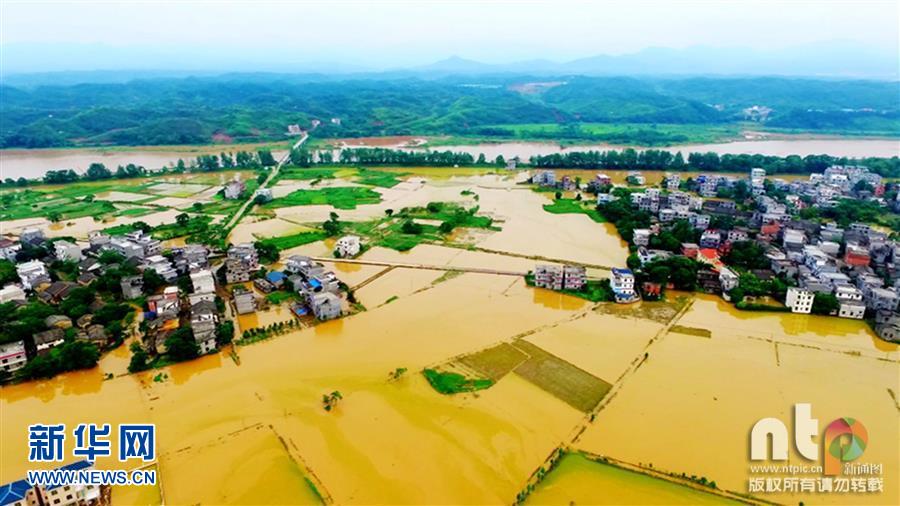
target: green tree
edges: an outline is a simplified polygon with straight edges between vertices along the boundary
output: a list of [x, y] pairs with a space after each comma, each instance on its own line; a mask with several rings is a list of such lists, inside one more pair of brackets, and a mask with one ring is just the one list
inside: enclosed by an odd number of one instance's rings
[[166, 338], [165, 343], [167, 351], [167, 355], [174, 361], [183, 361], [193, 359], [199, 357], [199, 347], [194, 338], [192, 329], [188, 327], [181, 327]]
[[149, 369], [149, 356], [142, 346], [138, 342], [133, 342], [130, 347], [132, 354], [128, 368], [129, 373], [135, 373]]
[[166, 281], [153, 269], [144, 269], [142, 274], [144, 290], [148, 293], [152, 293], [166, 285]]
[[225, 345], [231, 343], [233, 339], [235, 331], [233, 322], [229, 320], [224, 320], [216, 327], [216, 341], [219, 346]]
[[85, 174], [85, 178], [89, 180], [95, 180], [111, 178], [113, 175], [112, 173], [104, 164], [95, 162], [90, 164]]
[[840, 305], [838, 300], [833, 294], [827, 293], [817, 293], [813, 300], [812, 309], [812, 313], [820, 315], [828, 315], [836, 313], [838, 310]]
[[16, 268], [14, 264], [8, 260], [4, 259], [0, 259], [0, 285], [4, 285], [11, 282], [15, 282], [19, 280]]

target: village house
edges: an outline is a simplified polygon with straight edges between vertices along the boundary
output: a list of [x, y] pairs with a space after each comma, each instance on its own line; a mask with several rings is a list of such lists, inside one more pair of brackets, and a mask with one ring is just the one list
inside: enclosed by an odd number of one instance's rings
[[255, 312], [257, 308], [257, 299], [255, 295], [252, 291], [242, 290], [238, 290], [236, 289], [233, 294], [233, 299], [236, 311], [239, 314], [247, 314]]
[[167, 282], [173, 282], [178, 277], [178, 273], [168, 258], [161, 255], [154, 255], [146, 258], [142, 266], [144, 270], [150, 269], [154, 271]]
[[549, 264], [542, 264], [536, 266], [534, 271], [535, 285], [537, 287], [555, 290], [561, 290], [563, 287], [563, 270], [562, 266]]
[[62, 345], [65, 340], [65, 332], [60, 328], [51, 328], [51, 329], [34, 334], [33, 339], [38, 354], [44, 354], [53, 348]]
[[173, 262], [176, 270], [181, 274], [187, 274], [192, 273], [209, 268], [209, 250], [205, 246], [197, 244], [190, 244], [183, 247], [172, 249]]
[[194, 293], [208, 293], [215, 292], [215, 280], [210, 270], [200, 270], [190, 274], [190, 277]]
[[32, 290], [43, 284], [50, 283], [51, 279], [45, 264], [39, 260], [27, 261], [16, 266], [17, 273], [21, 281], [23, 289]]
[[633, 229], [633, 241], [636, 246], [649, 246], [651, 232], [649, 229]]
[[24, 367], [27, 362], [27, 358], [24, 341], [15, 341], [7, 343], [0, 344], [0, 371], [8, 374]]
[[14, 301], [26, 301], [26, 293], [20, 286], [13, 284], [8, 284], [1, 289], [0, 290], [0, 303], [4, 303]]
[[898, 302], [900, 302], [900, 295], [892, 289], [884, 288], [872, 288], [866, 297], [866, 306], [874, 311], [881, 310], [895, 311], [898, 307]]
[[563, 268], [563, 288], [567, 290], [573, 290], [577, 291], [582, 289], [586, 282], [586, 270], [584, 266], [566, 265]]
[[637, 300], [637, 295], [635, 291], [635, 277], [633, 273], [630, 269], [614, 268], [611, 271], [610, 285], [613, 291], [616, 302], [621, 303], [633, 302]]
[[853, 319], [863, 319], [867, 307], [863, 304], [858, 302], [849, 302], [845, 301], [840, 303], [838, 314], [839, 317]]
[[194, 338], [199, 347], [201, 354], [206, 354], [216, 349], [216, 326], [218, 322], [218, 317], [216, 311], [215, 303], [211, 301], [199, 301], [191, 305], [191, 326]]
[[251, 242], [235, 245], [228, 249], [225, 263], [227, 283], [245, 282], [250, 280], [252, 274], [256, 272], [259, 268], [258, 254]]
[[310, 297], [309, 304], [312, 311], [318, 320], [328, 320], [340, 317], [342, 313], [341, 304], [341, 299], [335, 294], [328, 292], [314, 294]]
[[0, 257], [16, 264], [17, 258], [16, 260], [17, 255], [21, 250], [21, 245], [16, 241], [4, 237], [0, 237]]
[[162, 244], [159, 240], [152, 238], [152, 236], [142, 230], [136, 230], [125, 234], [125, 238], [132, 243], [140, 247], [143, 252], [143, 257], [158, 255], [162, 252]]
[[120, 286], [122, 291], [123, 297], [126, 300], [134, 299], [143, 295], [143, 276], [131, 276], [123, 277], [120, 282]]
[[72, 320], [67, 316], [59, 314], [47, 316], [44, 321], [45, 325], [49, 328], [67, 329], [72, 327]]
[[813, 303], [815, 295], [810, 291], [795, 287], [789, 287], [786, 296], [785, 305], [794, 313], [798, 313], [807, 314], [811, 313]]
[[335, 245], [335, 253], [338, 257], [345, 258], [351, 258], [359, 254], [361, 247], [359, 237], [354, 235], [347, 235], [338, 239]]
[[35, 227], [29, 227], [24, 229], [19, 236], [20, 243], [36, 246], [41, 244], [46, 241], [46, 237], [42, 229]]
[[544, 170], [542, 171], [537, 171], [532, 177], [532, 182], [541, 186], [547, 187], [551, 187], [556, 185], [556, 178], [555, 171], [551, 170]]
[[224, 187], [224, 199], [235, 200], [240, 199], [246, 189], [246, 184], [242, 181], [238, 179], [235, 179], [228, 182]]
[[162, 294], [157, 295], [153, 295], [147, 298], [147, 304], [149, 311], [155, 314], [157, 318], [177, 318], [181, 308], [180, 299], [178, 293], [178, 287], [170, 286], [165, 288]]
[[68, 241], [63, 240], [59, 240], [53, 243], [54, 249], [54, 254], [57, 259], [61, 261], [72, 261], [79, 262], [82, 258], [82, 253], [81, 249], [78, 245]]

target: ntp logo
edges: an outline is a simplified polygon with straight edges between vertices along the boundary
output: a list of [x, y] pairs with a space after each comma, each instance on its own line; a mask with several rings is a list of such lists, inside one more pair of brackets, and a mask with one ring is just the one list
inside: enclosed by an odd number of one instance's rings
[[[862, 455], [868, 443], [867, 431], [862, 423], [852, 418], [843, 417], [835, 420], [828, 424], [824, 432], [823, 471], [825, 475], [838, 475], [841, 471], [841, 463], [853, 461]], [[766, 418], [756, 422], [751, 431], [751, 460], [764, 460], [768, 458], [768, 439], [771, 435], [771, 460], [788, 460], [788, 429], [782, 421], [776, 418]], [[816, 460], [819, 454], [819, 444], [814, 440], [818, 433], [818, 420], [812, 418], [810, 403], [799, 403], [794, 405], [794, 442], [797, 453], [809, 460]]]

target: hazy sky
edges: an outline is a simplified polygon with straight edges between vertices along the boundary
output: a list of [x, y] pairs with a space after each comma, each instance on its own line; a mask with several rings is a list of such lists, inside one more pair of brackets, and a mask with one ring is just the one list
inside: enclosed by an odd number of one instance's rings
[[768, 50], [837, 39], [857, 42], [897, 55], [900, 38], [900, 0], [876, 1], [856, 0], [811, 2], [800, 0], [762, 1], [731, 0], [525, 1], [252, 1], [80, 1], [0, 0], [0, 64], [5, 72], [47, 70], [113, 68], [278, 68], [302, 63], [337, 62], [374, 68], [422, 64], [455, 55], [493, 63], [538, 58], [565, 60], [595, 55], [629, 53], [648, 47], [737, 46]]

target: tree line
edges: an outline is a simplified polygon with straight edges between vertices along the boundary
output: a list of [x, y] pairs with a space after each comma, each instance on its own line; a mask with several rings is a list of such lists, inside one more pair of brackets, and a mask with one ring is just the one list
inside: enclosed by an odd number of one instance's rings
[[780, 156], [753, 154], [726, 154], [722, 155], [712, 152], [703, 153], [695, 152], [689, 153], [686, 161], [681, 152], [674, 153], [663, 150], [650, 150], [638, 151], [631, 148], [621, 150], [595, 151], [583, 151], [534, 156], [530, 158], [531, 165], [541, 168], [614, 169], [625, 170], [655, 170], [721, 172], [740, 172], [755, 168], [764, 168], [768, 174], [805, 174], [822, 172], [831, 165], [860, 165], [868, 167], [871, 171], [886, 177], [900, 177], [900, 159], [896, 156], [889, 158], [868, 157], [860, 158], [837, 157], [828, 155], [809, 155], [802, 158], [798, 155]]

